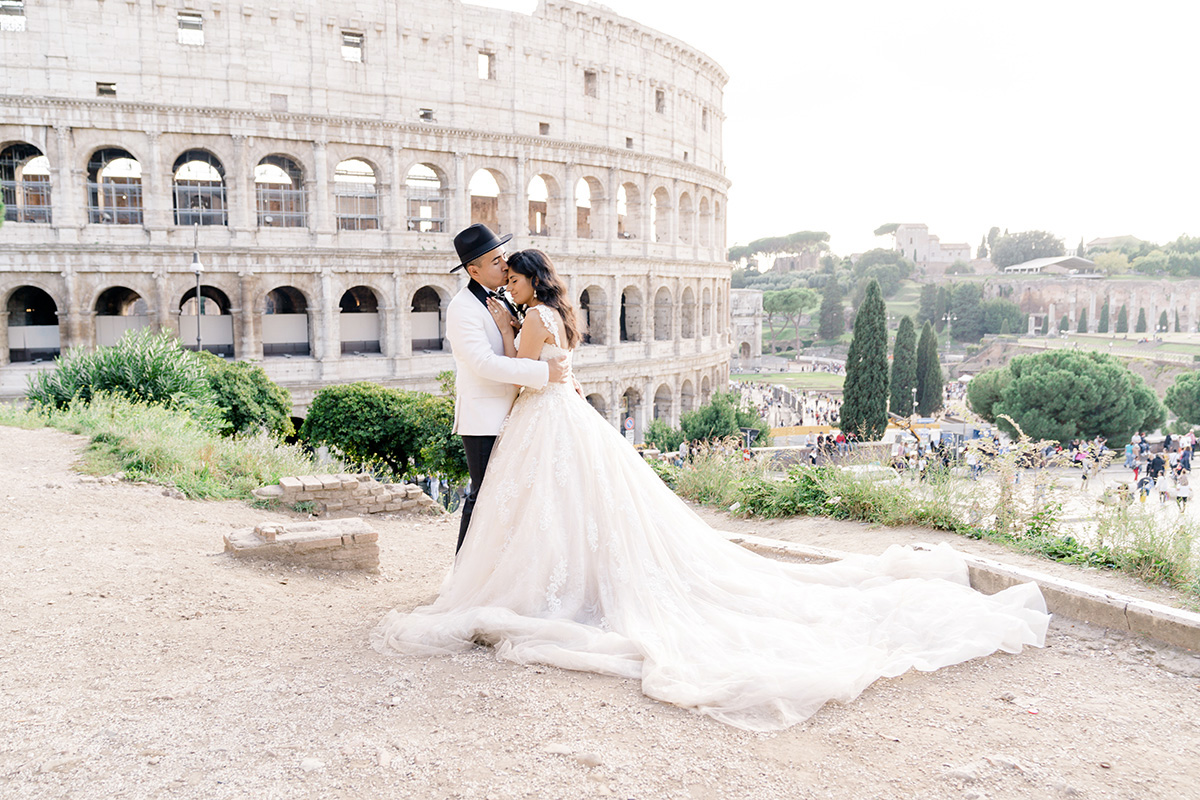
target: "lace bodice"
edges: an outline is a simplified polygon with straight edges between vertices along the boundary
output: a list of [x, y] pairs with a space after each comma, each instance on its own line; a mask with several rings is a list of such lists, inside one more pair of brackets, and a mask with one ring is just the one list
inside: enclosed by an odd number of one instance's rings
[[[534, 313], [538, 314], [546, 328], [553, 336], [554, 344], [546, 343], [542, 349], [539, 360], [546, 361], [565, 353], [568, 359], [568, 367], [571, 363], [572, 351], [563, 346], [563, 337], [562, 324], [557, 312], [545, 305], [538, 305], [528, 310], [527, 315]], [[520, 346], [520, 333], [518, 333], [515, 342], [518, 350]]]

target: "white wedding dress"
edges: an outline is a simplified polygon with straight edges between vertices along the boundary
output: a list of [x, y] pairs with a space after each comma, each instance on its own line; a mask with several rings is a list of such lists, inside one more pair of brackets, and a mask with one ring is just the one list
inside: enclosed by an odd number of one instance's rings
[[[464, 545], [435, 603], [407, 612], [392, 610], [373, 633], [373, 643], [381, 652], [423, 655], [468, 650], [485, 640], [504, 659], [638, 678], [646, 695], [752, 731], [776, 730], [801, 722], [830, 700], [849, 702], [880, 676], [896, 676], [912, 668], [931, 670], [1002, 650], [1012, 652], [1043, 643], [1049, 617], [1037, 585], [1027, 583], [990, 596], [969, 589], [965, 561], [945, 544], [927, 552], [894, 546], [878, 557], [857, 556], [823, 566], [784, 563], [750, 553], [712, 530], [666, 486], [621, 435], [567, 384], [552, 384], [541, 390], [522, 390], [496, 443]], [[541, 305], [537, 308], [558, 343], [558, 315]], [[540, 358], [547, 359], [564, 351], [547, 343]]]

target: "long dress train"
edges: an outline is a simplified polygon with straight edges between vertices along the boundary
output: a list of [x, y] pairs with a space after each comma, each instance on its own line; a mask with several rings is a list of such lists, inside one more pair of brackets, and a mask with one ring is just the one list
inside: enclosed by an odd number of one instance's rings
[[[749, 730], [776, 730], [801, 722], [830, 700], [849, 702], [874, 680], [916, 668], [928, 671], [998, 651], [1019, 652], [1024, 645], [1042, 646], [1049, 619], [1038, 586], [1026, 583], [990, 596], [969, 589], [965, 562], [946, 544], [925, 552], [894, 546], [878, 557], [857, 556], [826, 565], [791, 565], [753, 554], [713, 531], [663, 483], [621, 435], [566, 384], [552, 384], [539, 391], [521, 391], [494, 450], [464, 546], [435, 603], [410, 612], [390, 611], [373, 633], [373, 645], [383, 653], [432, 654], [467, 650], [486, 640], [507, 660], [640, 678], [644, 694]], [[540, 305], [540, 312], [558, 342], [558, 316]], [[542, 360], [564, 351], [547, 343]]]

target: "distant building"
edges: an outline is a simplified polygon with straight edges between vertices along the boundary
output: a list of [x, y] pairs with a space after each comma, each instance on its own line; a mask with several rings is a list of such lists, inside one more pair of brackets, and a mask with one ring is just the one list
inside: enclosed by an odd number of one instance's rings
[[780, 256], [775, 259], [770, 272], [787, 273], [800, 271], [815, 272], [820, 264], [820, 254], [814, 251], [790, 256]]
[[966, 243], [941, 243], [938, 236], [929, 234], [928, 225], [916, 223], [905, 223], [899, 225], [894, 234], [894, 249], [921, 267], [941, 271], [958, 260], [970, 262], [972, 258], [971, 246]]
[[746, 289], [732, 289], [730, 293], [730, 301], [733, 336], [733, 357], [742, 361], [744, 366], [748, 363], [755, 364], [762, 356], [763, 310], [763, 294], [762, 290]]
[[1038, 258], [1004, 268], [1004, 274], [1047, 274], [1070, 275], [1089, 275], [1096, 274], [1095, 263], [1087, 259], [1076, 256], [1059, 256]]
[[1133, 247], [1137, 247], [1145, 242], [1139, 238], [1131, 235], [1123, 235], [1125, 236], [1103, 237], [1094, 239], [1086, 243], [1085, 248], [1085, 252], [1096, 251], [1103, 251], [1118, 250], [1125, 246]]

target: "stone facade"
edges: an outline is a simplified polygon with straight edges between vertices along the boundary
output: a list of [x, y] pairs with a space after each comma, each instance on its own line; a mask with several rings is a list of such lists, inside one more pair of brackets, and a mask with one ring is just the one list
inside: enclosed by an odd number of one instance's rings
[[732, 356], [740, 361], [743, 367], [757, 364], [762, 354], [763, 318], [763, 291], [750, 289], [731, 290], [731, 302], [733, 331]]
[[900, 225], [894, 233], [894, 249], [900, 251], [903, 256], [913, 261], [918, 266], [938, 273], [958, 260], [970, 262], [972, 258], [971, 246], [966, 243], [941, 243], [938, 236], [930, 234], [927, 224], [904, 223]]
[[1060, 319], [1066, 314], [1072, 333], [1077, 330], [1080, 315], [1086, 311], [1088, 332], [1097, 333], [1102, 307], [1109, 303], [1109, 333], [1113, 333], [1120, 307], [1126, 306], [1128, 318], [1128, 336], [1136, 338], [1135, 325], [1141, 310], [1145, 310], [1148, 330], [1145, 335], [1152, 335], [1163, 311], [1168, 317], [1168, 332], [1175, 332], [1175, 322], [1178, 317], [1180, 332], [1194, 333], [1200, 330], [1200, 280], [1174, 280], [1145, 278], [1138, 280], [1108, 280], [1096, 277], [1032, 277], [990, 280], [985, 289], [985, 296], [1004, 296], [1020, 305], [1022, 311], [1030, 314], [1030, 335], [1045, 316], [1050, 317], [1049, 336], [1057, 336]]
[[615, 424], [634, 416], [640, 433], [652, 413], [673, 421], [727, 381], [730, 346], [729, 266], [724, 257], [727, 182], [721, 155], [723, 70], [702, 52], [598, 6], [546, 1], [529, 15], [436, 0], [400, 4], [371, 0], [343, 6], [296, 0], [261, 5], [210, 0], [124, 3], [78, 0], [70, 4], [25, 3], [23, 30], [0, 30], [0, 182], [10, 211], [0, 239], [0, 395], [20, 395], [27, 376], [64, 348], [114, 343], [124, 330], [144, 326], [178, 333], [185, 344], [262, 362], [270, 376], [291, 391], [300, 415], [323, 384], [361, 380], [434, 391], [437, 374], [454, 366], [443, 338], [445, 307], [466, 279], [453, 274], [453, 233], [475, 220], [516, 236], [510, 248], [540, 247], [551, 255], [583, 308], [591, 333], [576, 357], [576, 372], [591, 402]]

